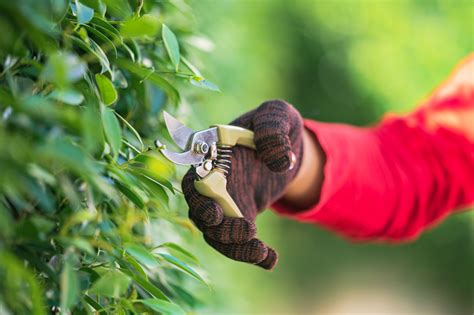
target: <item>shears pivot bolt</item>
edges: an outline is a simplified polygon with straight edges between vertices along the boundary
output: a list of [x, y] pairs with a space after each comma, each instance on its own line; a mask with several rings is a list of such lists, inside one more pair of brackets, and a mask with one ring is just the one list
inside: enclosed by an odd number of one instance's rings
[[196, 153], [203, 154], [207, 154], [209, 150], [209, 145], [207, 143], [203, 142], [199, 142], [195, 144], [194, 150]]
[[205, 161], [203, 166], [206, 171], [208, 171], [212, 170], [213, 165], [212, 162], [213, 161], [207, 160]]

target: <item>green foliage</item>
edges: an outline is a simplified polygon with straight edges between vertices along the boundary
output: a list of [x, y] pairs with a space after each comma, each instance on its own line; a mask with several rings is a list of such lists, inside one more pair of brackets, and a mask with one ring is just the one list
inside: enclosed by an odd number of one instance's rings
[[174, 33], [164, 24], [163, 23], [162, 31], [162, 35], [165, 46], [171, 60], [171, 61], [175, 66], [177, 72], [180, 59], [180, 55], [179, 46], [177, 39]]
[[96, 81], [100, 94], [102, 102], [106, 105], [110, 105], [114, 103], [117, 99], [118, 95], [116, 90], [113, 84], [107, 77], [107, 76], [100, 74], [96, 74], [95, 77]]
[[[196, 269], [197, 257], [176, 243], [152, 243], [150, 232], [151, 222], [161, 219], [190, 226], [169, 204], [177, 197], [173, 184], [175, 176], [174, 167], [150, 147], [162, 128], [158, 118], [162, 108], [180, 106], [181, 92], [196, 85], [216, 90], [212, 83], [198, 84], [194, 82], [207, 82], [184, 56], [187, 48], [181, 41], [192, 33], [186, 4], [146, 0], [19, 0], [0, 3], [0, 110], [0, 283], [0, 314], [45, 314], [53, 310], [66, 314], [121, 314], [144, 313], [183, 314], [196, 306], [196, 300], [186, 286], [187, 282], [206, 283]], [[181, 61], [189, 71], [177, 72]]]

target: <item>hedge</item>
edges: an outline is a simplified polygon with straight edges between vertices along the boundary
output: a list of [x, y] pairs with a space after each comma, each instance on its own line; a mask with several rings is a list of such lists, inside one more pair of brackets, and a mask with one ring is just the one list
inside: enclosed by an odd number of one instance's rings
[[194, 32], [188, 5], [182, 2], [142, 0], [17, 0], [0, 2], [0, 228], [0, 313], [13, 314], [116, 314], [148, 313], [181, 314], [193, 310], [198, 302], [186, 285], [187, 281], [206, 282], [200, 274], [196, 257], [177, 243], [154, 243], [151, 226], [159, 219], [189, 227], [189, 223], [176, 205], [180, 198], [174, 167], [162, 158], [153, 147], [153, 142], [164, 130], [160, 119], [162, 110], [178, 111], [184, 95], [192, 95], [200, 91], [194, 86], [217, 91], [216, 85], [205, 80], [186, 55], [195, 48], [190, 43]]

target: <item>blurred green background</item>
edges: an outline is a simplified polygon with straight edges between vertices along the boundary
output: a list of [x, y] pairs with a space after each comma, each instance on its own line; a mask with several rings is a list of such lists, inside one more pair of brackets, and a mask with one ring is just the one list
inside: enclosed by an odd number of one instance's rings
[[[225, 123], [267, 99], [278, 98], [286, 99], [296, 106], [306, 118], [363, 125], [374, 123], [387, 111], [401, 113], [411, 110], [449, 75], [451, 69], [464, 57], [473, 50], [474, 6], [472, 1], [263, 1], [195, 0], [190, 3], [199, 29], [206, 38], [194, 38], [193, 42], [208, 51], [199, 55], [205, 75], [219, 86], [223, 93], [210, 92], [190, 101], [191, 112], [187, 113], [188, 124], [201, 128], [212, 123]], [[320, 228], [280, 218], [268, 210], [257, 221], [260, 237], [280, 252], [280, 263], [273, 272], [266, 272], [258, 268], [230, 261], [207, 247], [199, 234], [195, 239], [198, 255], [209, 272], [213, 286], [212, 290], [199, 289], [200, 298], [210, 301], [200, 312], [207, 314], [406, 314], [473, 314], [473, 214], [469, 212], [453, 216], [415, 242], [396, 246], [384, 244], [353, 244]]]

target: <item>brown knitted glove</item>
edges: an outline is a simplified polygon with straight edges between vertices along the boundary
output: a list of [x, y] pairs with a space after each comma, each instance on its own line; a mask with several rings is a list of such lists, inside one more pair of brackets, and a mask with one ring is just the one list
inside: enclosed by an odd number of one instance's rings
[[194, 182], [196, 175], [193, 169], [189, 170], [183, 179], [182, 186], [186, 200], [190, 208], [189, 217], [204, 234], [205, 240], [215, 249], [231, 259], [259, 265], [266, 269], [272, 269], [276, 264], [278, 257], [275, 251], [256, 238], [256, 232], [255, 221], [256, 215], [281, 197], [286, 187], [296, 175], [301, 163], [303, 151], [303, 125], [301, 116], [293, 107], [284, 101], [272, 100], [265, 103], [235, 120], [230, 124], [253, 130], [255, 135], [256, 152], [238, 145], [233, 148], [231, 171], [228, 176], [227, 190], [242, 212], [244, 218], [223, 217], [223, 212], [219, 205], [211, 199], [201, 195], [194, 189]]

